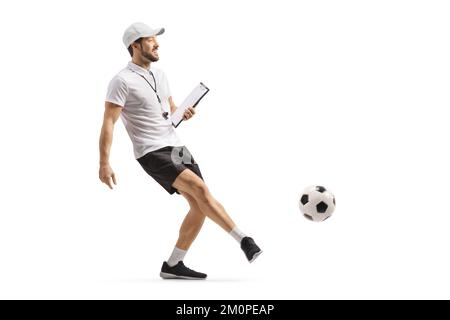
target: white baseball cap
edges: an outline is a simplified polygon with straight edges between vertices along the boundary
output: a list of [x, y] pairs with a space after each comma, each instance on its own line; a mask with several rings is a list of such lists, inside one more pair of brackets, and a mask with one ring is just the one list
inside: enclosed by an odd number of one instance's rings
[[164, 28], [160, 28], [154, 29], [151, 28], [145, 24], [140, 22], [136, 22], [129, 26], [125, 31], [123, 37], [123, 42], [125, 45], [127, 49], [134, 42], [138, 39], [142, 37], [150, 37], [163, 34], [165, 30]]

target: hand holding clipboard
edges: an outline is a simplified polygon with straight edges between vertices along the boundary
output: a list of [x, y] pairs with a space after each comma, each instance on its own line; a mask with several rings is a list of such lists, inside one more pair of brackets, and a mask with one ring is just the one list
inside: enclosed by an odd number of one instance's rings
[[209, 91], [209, 90], [204, 84], [200, 82], [200, 84], [196, 87], [193, 90], [187, 97], [183, 102], [175, 111], [171, 116], [172, 124], [175, 128], [176, 127], [183, 121], [183, 116], [185, 111], [190, 107], [195, 107], [199, 102]]

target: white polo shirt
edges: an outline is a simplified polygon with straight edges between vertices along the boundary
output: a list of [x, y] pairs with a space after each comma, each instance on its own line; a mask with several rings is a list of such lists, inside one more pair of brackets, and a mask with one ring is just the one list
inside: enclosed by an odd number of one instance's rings
[[[181, 146], [183, 145], [171, 123], [170, 110], [170, 105], [168, 99], [171, 95], [167, 79], [163, 71], [151, 66], [150, 70], [154, 75], [156, 82], [156, 90], [161, 100], [161, 104], [159, 103], [156, 95], [149, 83], [155, 88], [154, 80], [149, 71], [131, 62], [129, 62], [126, 68], [120, 71], [111, 81], [107, 89], [106, 101], [111, 102], [122, 107], [121, 118], [133, 144], [135, 158], [137, 159], [143, 156], [147, 153], [166, 146]], [[169, 116], [167, 120], [162, 115], [163, 112], [168, 112]], [[141, 77], [143, 76], [148, 80], [146, 81]]]

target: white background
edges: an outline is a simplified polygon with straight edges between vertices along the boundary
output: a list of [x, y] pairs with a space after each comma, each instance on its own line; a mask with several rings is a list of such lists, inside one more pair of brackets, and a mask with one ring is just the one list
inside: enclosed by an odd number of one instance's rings
[[[448, 121], [450, 73], [450, 6], [447, 1], [126, 1], [12, 1], [0, 3], [1, 158], [0, 175], [0, 298], [60, 298], [215, 299], [450, 298], [450, 285], [448, 248], [450, 239]], [[175, 102], [179, 104], [200, 80], [212, 89], [198, 107], [196, 117], [180, 126], [177, 132], [197, 160], [212, 194], [221, 202], [242, 230], [255, 238], [265, 252], [251, 265], [247, 262], [236, 241], [208, 220], [185, 260], [189, 267], [208, 273], [210, 280], [199, 282], [160, 281], [159, 272], [162, 262], [167, 259], [176, 241], [179, 225], [189, 208], [181, 196], [171, 196], [147, 175], [133, 157], [132, 146], [121, 121], [117, 122], [110, 161], [119, 181], [113, 192], [98, 180], [98, 142], [108, 81], [130, 60], [121, 39], [125, 28], [136, 20], [167, 30], [160, 38], [160, 61], [155, 65], [167, 73]], [[312, 223], [301, 216], [297, 203], [303, 188], [311, 184], [324, 185], [335, 194], [338, 206], [332, 218], [323, 223]]]

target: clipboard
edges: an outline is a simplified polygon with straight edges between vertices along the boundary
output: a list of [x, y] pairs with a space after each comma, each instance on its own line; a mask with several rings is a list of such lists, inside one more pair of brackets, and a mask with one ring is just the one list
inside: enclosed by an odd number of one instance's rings
[[172, 124], [175, 128], [182, 122], [185, 110], [191, 107], [195, 107], [205, 95], [209, 92], [209, 88], [205, 86], [201, 81], [200, 84], [194, 88], [190, 94], [186, 98], [183, 102], [176, 110], [171, 116]]

